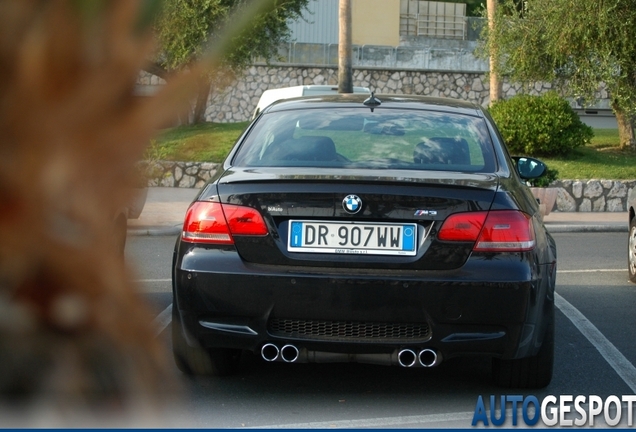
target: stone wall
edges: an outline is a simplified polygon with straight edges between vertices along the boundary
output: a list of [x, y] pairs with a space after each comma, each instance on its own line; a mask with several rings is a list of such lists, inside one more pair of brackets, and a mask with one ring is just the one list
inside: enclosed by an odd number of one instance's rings
[[626, 211], [628, 199], [635, 193], [636, 185], [636, 180], [560, 180], [552, 183], [550, 187], [558, 187], [558, 192], [557, 199], [554, 210], [565, 212], [619, 212]]
[[[205, 114], [207, 121], [221, 123], [249, 121], [264, 90], [301, 85], [330, 85], [337, 86], [337, 68], [327, 66], [323, 67], [297, 66], [277, 66], [255, 65], [246, 70], [245, 74], [225, 89], [213, 90]], [[353, 72], [353, 85], [367, 87], [376, 93], [405, 94], [455, 98], [470, 101], [486, 107], [489, 103], [489, 80], [486, 73], [431, 70], [401, 70], [377, 68], [355, 68]], [[554, 88], [551, 83], [535, 83], [530, 89], [524, 89], [521, 84], [504, 81], [502, 91], [505, 99], [523, 92], [536, 96]], [[151, 94], [165, 82], [152, 74], [141, 72], [138, 80], [139, 94]], [[607, 105], [607, 91], [603, 88], [599, 93], [599, 106]]]
[[[337, 69], [328, 67], [279, 67], [253, 66], [248, 69], [243, 77], [211, 99], [206, 111], [206, 119], [214, 123], [249, 121], [262, 93], [269, 89], [300, 85], [337, 85]], [[465, 100], [486, 106], [489, 102], [489, 80], [485, 73], [411, 70], [353, 69], [353, 85], [367, 87], [377, 93], [400, 94], [411, 94], [438, 97], [447, 97]], [[510, 97], [522, 92], [522, 85], [503, 82], [503, 97]], [[538, 95], [552, 89], [551, 83], [538, 83], [527, 92]], [[601, 94], [602, 99], [608, 95]]]
[[214, 163], [160, 161], [152, 164], [152, 166], [147, 168], [147, 171], [152, 173], [148, 181], [148, 186], [174, 187], [193, 188], [201, 188], [216, 172], [218, 164]]
[[[636, 180], [560, 180], [552, 183], [551, 187], [558, 188], [557, 201], [552, 211], [571, 212], [619, 212], [626, 211], [627, 201], [636, 191]], [[201, 188], [216, 172], [219, 164], [211, 163], [183, 162], [160, 161], [153, 165], [152, 169], [154, 176], [147, 182], [150, 186]]]

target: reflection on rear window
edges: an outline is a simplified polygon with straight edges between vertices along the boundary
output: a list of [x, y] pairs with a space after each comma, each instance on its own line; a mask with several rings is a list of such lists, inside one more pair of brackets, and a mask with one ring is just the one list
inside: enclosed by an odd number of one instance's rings
[[250, 133], [234, 158], [233, 165], [241, 167], [281, 167], [292, 166], [429, 170], [445, 170], [475, 172], [493, 172], [495, 167], [492, 146], [484, 119], [467, 115], [413, 110], [377, 109], [372, 112], [367, 108], [355, 109], [311, 109], [275, 112], [263, 115]]

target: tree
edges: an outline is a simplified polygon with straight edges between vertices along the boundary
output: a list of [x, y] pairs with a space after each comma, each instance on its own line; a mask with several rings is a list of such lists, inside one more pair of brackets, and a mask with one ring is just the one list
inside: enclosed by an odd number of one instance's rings
[[339, 0], [339, 37], [338, 56], [339, 60], [338, 77], [338, 93], [353, 93], [352, 64], [352, 55], [351, 0]]
[[635, 148], [633, 120], [636, 107], [636, 10], [633, 6], [633, 0], [607, 0], [600, 2], [561, 0], [504, 0], [497, 9], [494, 29], [485, 29], [482, 38], [482, 56], [490, 55], [492, 46], [496, 46], [494, 69], [497, 73], [509, 76], [512, 81], [530, 84], [537, 81], [553, 82], [564, 94], [579, 98], [589, 104], [596, 100], [601, 85], [608, 91], [612, 108], [617, 119], [622, 148]]
[[[490, 71], [490, 102], [492, 103], [501, 99], [501, 81], [495, 64], [497, 56], [496, 51], [497, 47], [494, 40], [489, 46], [490, 51], [489, 55]], [[487, 10], [489, 31], [493, 33], [495, 26], [495, 19], [497, 0], [487, 0]]]
[[[149, 71], [160, 76], [169, 77], [170, 72], [187, 69], [202, 56], [207, 47], [214, 44], [223, 33], [225, 28], [234, 24], [229, 19], [233, 13], [238, 13], [252, 2], [248, 0], [165, 0], [163, 11], [156, 24], [156, 29], [160, 45], [158, 60], [149, 67]], [[215, 67], [207, 70], [198, 77], [199, 89], [193, 116], [194, 123], [204, 122], [204, 113], [211, 88], [218, 88], [228, 84], [258, 56], [268, 59], [278, 54], [278, 47], [289, 39], [288, 21], [300, 18], [309, 0], [272, 0], [270, 5], [251, 22], [249, 27], [233, 38], [231, 46], [225, 51]]]

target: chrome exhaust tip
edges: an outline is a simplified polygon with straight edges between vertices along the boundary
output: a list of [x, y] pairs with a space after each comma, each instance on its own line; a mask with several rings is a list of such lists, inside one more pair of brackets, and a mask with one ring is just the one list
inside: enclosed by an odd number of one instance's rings
[[288, 344], [288, 345], [283, 346], [280, 351], [280, 355], [283, 361], [288, 362], [295, 362], [299, 357], [299, 352], [298, 348], [293, 345]]
[[427, 348], [420, 351], [418, 355], [419, 363], [424, 367], [431, 367], [435, 366], [441, 362], [441, 356], [439, 356], [435, 350]]
[[278, 359], [280, 352], [279, 348], [275, 345], [271, 343], [267, 343], [262, 347], [261, 351], [261, 355], [264, 360], [270, 362], [272, 362]]
[[398, 362], [400, 366], [405, 367], [411, 367], [415, 365], [418, 359], [417, 354], [413, 351], [409, 349], [404, 349], [398, 352]]

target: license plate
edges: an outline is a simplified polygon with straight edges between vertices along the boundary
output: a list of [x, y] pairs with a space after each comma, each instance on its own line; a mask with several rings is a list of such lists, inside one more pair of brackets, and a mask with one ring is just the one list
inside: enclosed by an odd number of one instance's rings
[[375, 224], [352, 222], [334, 222], [291, 220], [290, 225], [288, 243], [288, 251], [294, 252], [348, 254], [393, 255], [414, 256], [416, 252], [417, 224]]

